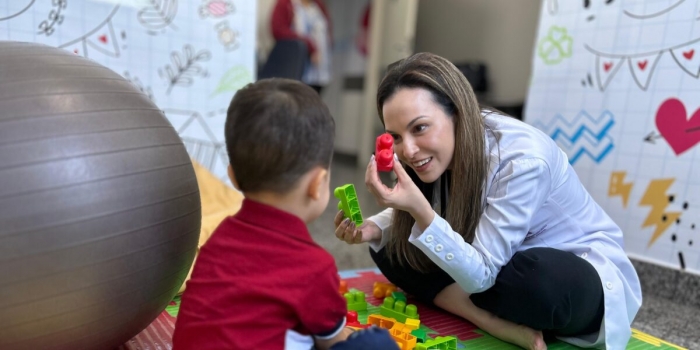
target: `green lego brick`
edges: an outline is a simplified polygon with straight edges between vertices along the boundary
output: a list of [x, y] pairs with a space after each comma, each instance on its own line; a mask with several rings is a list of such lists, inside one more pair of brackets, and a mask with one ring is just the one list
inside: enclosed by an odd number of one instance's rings
[[439, 336], [434, 339], [427, 340], [425, 343], [420, 343], [416, 344], [415, 350], [457, 350], [457, 341], [455, 337], [449, 336]]
[[386, 297], [383, 302], [380, 308], [380, 314], [387, 317], [393, 318], [402, 323], [405, 323], [407, 318], [415, 319], [419, 319], [419, 316], [417, 312], [417, 307], [413, 304], [406, 304], [406, 302], [401, 300], [395, 301], [395, 299], [391, 297]]
[[401, 292], [392, 292], [390, 296], [391, 297], [396, 301], [401, 301], [406, 302], [407, 300], [405, 294]]
[[424, 343], [429, 339], [427, 335], [427, 332], [423, 329], [417, 329], [411, 331], [411, 335], [415, 336], [417, 338], [417, 342], [420, 343]]
[[340, 201], [338, 205], [338, 209], [343, 210], [345, 218], [350, 218], [358, 227], [363, 223], [363, 219], [361, 211], [354, 186], [353, 184], [347, 184], [342, 186], [338, 187], [334, 190], [334, 196]]
[[347, 303], [347, 307], [348, 311], [367, 311], [367, 303], [365, 299], [365, 293], [357, 290], [352, 290], [344, 294]]

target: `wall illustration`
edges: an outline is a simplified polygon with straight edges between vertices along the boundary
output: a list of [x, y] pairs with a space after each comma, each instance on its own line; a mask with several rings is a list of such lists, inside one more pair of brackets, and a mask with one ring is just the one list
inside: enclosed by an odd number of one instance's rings
[[549, 134], [567, 155], [581, 180], [595, 199], [624, 231], [625, 250], [633, 258], [700, 274], [700, 247], [692, 242], [700, 241], [695, 218], [700, 217], [700, 136], [700, 30], [700, 0], [593, 0], [567, 1], [547, 0], [542, 2], [537, 41], [533, 51], [533, 71], [524, 120]]
[[0, 2], [0, 40], [35, 42], [61, 48], [103, 64], [129, 80], [161, 108], [181, 136], [190, 155], [220, 178], [226, 179], [227, 158], [224, 143], [223, 129], [229, 102], [237, 90], [255, 79], [255, 55], [256, 1], [242, 0], [19, 0]]

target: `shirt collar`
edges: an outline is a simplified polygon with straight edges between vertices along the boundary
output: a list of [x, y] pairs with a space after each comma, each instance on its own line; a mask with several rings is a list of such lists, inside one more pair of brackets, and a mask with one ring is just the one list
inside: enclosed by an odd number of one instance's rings
[[290, 213], [266, 204], [261, 203], [250, 199], [244, 199], [241, 208], [235, 217], [240, 220], [263, 229], [278, 231], [283, 230], [288, 233], [311, 239], [307, 226], [300, 218]]

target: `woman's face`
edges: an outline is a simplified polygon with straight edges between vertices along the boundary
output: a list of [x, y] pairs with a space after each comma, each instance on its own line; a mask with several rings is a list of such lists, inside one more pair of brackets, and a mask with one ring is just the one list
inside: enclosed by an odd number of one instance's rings
[[452, 117], [446, 114], [440, 105], [433, 100], [432, 93], [422, 88], [402, 88], [385, 101], [382, 109], [386, 131], [394, 137], [394, 150], [401, 161], [409, 165], [423, 182], [431, 183], [437, 180], [451, 165], [454, 152], [454, 123]]

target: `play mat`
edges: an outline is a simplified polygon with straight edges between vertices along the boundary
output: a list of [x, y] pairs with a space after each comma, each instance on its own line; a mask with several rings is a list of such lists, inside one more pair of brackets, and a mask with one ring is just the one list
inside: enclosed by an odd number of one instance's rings
[[[475, 350], [500, 349], [520, 349], [519, 347], [500, 341], [463, 319], [412, 300], [409, 295], [408, 302], [417, 305], [420, 318], [420, 329], [426, 331], [428, 337], [433, 338], [440, 336], [454, 336], [457, 340], [457, 348]], [[123, 350], [159, 350], [172, 348], [171, 340], [179, 307], [179, 297], [176, 297], [162, 314], [145, 330], [118, 349]], [[378, 281], [386, 283], [386, 278], [375, 269], [373, 270], [362, 270], [344, 271], [339, 274], [349, 288], [358, 290], [366, 293], [367, 311], [358, 311], [360, 323], [365, 323], [369, 314], [377, 314], [382, 301], [373, 297], [373, 284]], [[627, 347], [628, 350], [665, 349], [673, 350], [682, 348], [636, 330], [634, 329]], [[579, 348], [556, 340], [547, 344], [549, 350], [574, 349]]]

